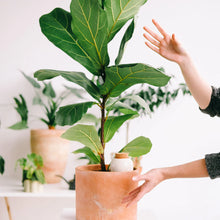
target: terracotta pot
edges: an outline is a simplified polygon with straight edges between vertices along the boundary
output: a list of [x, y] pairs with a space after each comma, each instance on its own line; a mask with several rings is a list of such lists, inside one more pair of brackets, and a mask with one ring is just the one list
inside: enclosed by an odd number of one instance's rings
[[60, 137], [65, 131], [63, 130], [49, 130], [44, 129], [46, 130], [31, 130], [31, 151], [42, 156], [44, 164], [43, 170], [45, 177], [47, 183], [57, 183], [61, 181], [61, 179], [55, 175], [63, 175], [66, 165], [68, 157], [69, 149], [69, 141]]
[[133, 181], [132, 177], [137, 175], [140, 173], [140, 169], [128, 172], [106, 172], [100, 171], [100, 165], [89, 165], [85, 166], [81, 166], [76, 168], [76, 218], [78, 220], [137, 220], [137, 204], [127, 208], [121, 202], [124, 196], [126, 196], [129, 192], [137, 187], [138, 183]]

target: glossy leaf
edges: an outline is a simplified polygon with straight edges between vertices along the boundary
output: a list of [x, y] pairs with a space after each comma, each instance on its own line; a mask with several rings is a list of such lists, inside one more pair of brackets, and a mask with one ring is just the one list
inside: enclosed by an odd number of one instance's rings
[[108, 117], [108, 118], [105, 123], [104, 128], [104, 134], [105, 142], [107, 142], [111, 140], [115, 133], [122, 125], [125, 121], [132, 118], [133, 116], [133, 114], [129, 114], [127, 115], [118, 116], [114, 116]]
[[91, 72], [96, 75], [100, 74], [99, 73], [100, 66], [93, 57], [90, 57], [87, 52], [86, 53], [87, 48], [83, 48], [79, 43], [77, 38], [76, 37], [73, 33], [71, 27], [71, 22], [72, 18], [70, 13], [60, 8], [56, 8], [51, 12], [42, 16], [40, 19], [40, 23], [41, 29], [43, 33], [48, 39], [50, 41], [55, 45], [66, 53], [72, 58], [81, 64]]
[[59, 108], [59, 109], [56, 115], [56, 123], [59, 125], [63, 125], [61, 126], [68, 125], [72, 125], [81, 119], [83, 115], [87, 112], [88, 108], [89, 108], [95, 103], [93, 102], [83, 102], [85, 103], [80, 103], [64, 106]]
[[129, 152], [129, 156], [134, 157], [138, 157], [148, 153], [151, 150], [152, 144], [149, 138], [148, 138], [141, 136], [140, 136], [127, 144], [124, 148], [119, 151], [122, 152]]
[[136, 13], [137, 15], [137, 13], [139, 9], [143, 4], [147, 2], [147, 0], [105, 0], [104, 5], [105, 10], [106, 10], [108, 22], [108, 38], [109, 42], [115, 35], [129, 19], [133, 18]]
[[72, 0], [70, 8], [71, 10], [72, 20], [71, 24], [72, 30], [74, 34], [77, 38], [79, 43], [86, 51], [90, 57], [92, 57], [96, 64], [100, 66], [99, 73], [101, 73], [103, 67], [108, 65], [109, 61], [107, 50], [107, 21], [106, 12], [101, 8], [100, 3], [96, 0]]
[[90, 80], [86, 77], [84, 73], [80, 72], [73, 72], [54, 70], [47, 69], [43, 69], [36, 72], [35, 72], [34, 76], [39, 80], [44, 80], [54, 78], [54, 77], [61, 76], [69, 81], [77, 84], [84, 88], [91, 96], [97, 100], [101, 99], [100, 98], [100, 95], [99, 88]]
[[132, 19], [132, 21], [130, 25], [128, 26], [127, 30], [126, 30], [121, 42], [119, 50], [118, 55], [115, 61], [115, 65], [118, 65], [120, 62], [122, 58], [126, 44], [131, 38], [133, 34], [134, 30], [134, 19]]
[[62, 136], [64, 138], [73, 141], [77, 141], [90, 148], [95, 155], [99, 155], [104, 152], [97, 132], [94, 126], [90, 125], [85, 125], [79, 124], [75, 126], [68, 129]]
[[88, 158], [90, 162], [90, 164], [96, 164], [100, 163], [100, 157], [95, 155], [92, 150], [88, 147], [83, 147], [85, 148], [78, 149], [73, 152], [75, 154], [81, 153], [85, 154]]
[[102, 95], [107, 95], [111, 97], [116, 97], [118, 96], [127, 89], [132, 86], [139, 83], [147, 83], [151, 85], [158, 86], [165, 86], [169, 80], [171, 78], [170, 77], [164, 74], [157, 69], [154, 68], [144, 64], [139, 63], [137, 64], [130, 64], [115, 66], [113, 66], [106, 68], [106, 77], [104, 85], [101, 87], [101, 91]]

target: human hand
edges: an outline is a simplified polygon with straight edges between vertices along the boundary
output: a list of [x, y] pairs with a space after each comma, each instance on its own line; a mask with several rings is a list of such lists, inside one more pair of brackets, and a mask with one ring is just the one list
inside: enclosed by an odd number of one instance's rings
[[162, 36], [159, 35], [155, 33], [150, 29], [145, 26], [144, 29], [147, 32], [143, 34], [145, 35], [144, 36], [147, 41], [145, 43], [148, 47], [165, 58], [171, 61], [173, 61], [179, 64], [182, 62], [184, 57], [188, 55], [187, 54], [185, 50], [183, 49], [181, 45], [177, 40], [174, 34], [171, 35], [173, 36], [168, 35], [158, 23], [154, 20], [152, 20], [153, 23]]
[[144, 175], [134, 176], [133, 179], [135, 181], [140, 181], [144, 180], [145, 182], [141, 185], [132, 191], [125, 197], [123, 198], [122, 203], [127, 205], [125, 206], [127, 207], [136, 203], [147, 193], [149, 192], [161, 182], [165, 179], [164, 178], [160, 170], [161, 169], [155, 169], [151, 170]]

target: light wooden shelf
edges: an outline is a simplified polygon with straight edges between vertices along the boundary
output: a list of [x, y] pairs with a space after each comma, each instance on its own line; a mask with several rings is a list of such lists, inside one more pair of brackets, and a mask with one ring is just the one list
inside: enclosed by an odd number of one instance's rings
[[73, 190], [69, 190], [67, 184], [61, 181], [60, 183], [52, 184], [44, 184], [44, 188], [43, 192], [35, 193], [28, 193], [23, 191], [23, 188], [20, 180], [13, 177], [1, 176], [0, 179], [0, 197], [44, 197], [51, 198], [55, 197], [55, 198], [59, 197], [66, 198], [75, 198], [75, 191]]

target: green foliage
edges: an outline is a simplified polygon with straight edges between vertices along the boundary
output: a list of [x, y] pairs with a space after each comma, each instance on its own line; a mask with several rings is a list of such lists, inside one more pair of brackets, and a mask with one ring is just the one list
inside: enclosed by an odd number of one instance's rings
[[91, 149], [92, 148], [87, 147], [83, 147], [85, 148], [78, 149], [73, 152], [75, 154], [81, 153], [85, 154], [85, 157], [78, 158], [81, 159], [85, 159], [89, 160], [88, 164], [99, 164], [100, 162], [100, 158], [97, 154], [96, 156]]
[[90, 148], [95, 155], [99, 155], [103, 153], [103, 149], [97, 132], [94, 126], [90, 125], [87, 125], [79, 124], [75, 126], [68, 129], [62, 136], [64, 138], [73, 141], [77, 141], [81, 143]]
[[39, 81], [49, 79], [59, 76], [61, 76], [67, 80], [76, 84], [77, 84], [86, 90], [92, 97], [98, 101], [100, 100], [100, 95], [99, 88], [90, 80], [86, 77], [84, 73], [80, 72], [76, 72], [60, 71], [55, 70], [44, 69], [42, 70], [36, 71], [34, 75]]
[[19, 165], [23, 172], [23, 177], [22, 181], [26, 180], [24, 179], [32, 180], [36, 180], [43, 184], [45, 183], [45, 179], [44, 174], [42, 170], [43, 164], [43, 160], [41, 156], [34, 153], [27, 155], [27, 158], [21, 158], [16, 161], [16, 167]]
[[104, 9], [106, 10], [108, 27], [108, 41], [111, 41], [117, 32], [123, 27], [126, 22], [134, 17], [137, 13], [140, 7], [148, 1], [146, 0], [115, 0], [113, 1], [104, 1]]
[[[171, 78], [166, 75], [159, 69], [154, 68], [148, 65], [140, 63], [127, 64], [119, 65], [124, 52], [125, 45], [132, 36], [134, 31], [134, 17], [137, 13], [139, 9], [147, 0], [113, 0], [109, 1], [99, 0], [72, 0], [70, 7], [70, 12], [57, 8], [51, 12], [42, 16], [40, 20], [41, 29], [45, 36], [55, 45], [86, 68], [92, 75], [92, 81], [83, 73], [43, 69], [36, 72], [34, 75], [38, 80], [44, 80], [53, 78], [57, 76], [61, 76], [67, 80], [80, 86], [99, 103], [95, 103], [100, 107], [101, 116], [99, 133], [94, 126], [79, 124], [67, 130], [62, 136], [67, 139], [80, 142], [87, 147], [82, 150], [88, 159], [92, 154], [93, 159], [89, 159], [98, 162], [93, 158], [99, 156], [102, 170], [105, 170], [104, 155], [104, 151], [106, 142], [110, 141], [114, 134], [125, 121], [138, 116], [137, 110], [129, 106], [123, 101], [128, 99], [136, 102], [145, 109], [149, 109], [145, 102], [140, 96], [134, 95], [121, 98], [120, 95], [133, 85], [145, 83], [159, 87], [166, 85]], [[65, 125], [73, 125], [83, 118], [89, 108], [93, 106], [94, 102], [86, 102], [60, 108], [57, 114], [59, 117], [58, 124]], [[108, 44], [120, 30], [130, 19], [131, 22], [124, 34], [114, 66], [109, 66]], [[131, 142], [131, 145], [125, 146], [126, 150], [132, 149], [131, 154], [135, 150], [141, 154], [149, 151], [149, 142], [147, 138], [140, 137]], [[120, 107], [120, 111], [124, 113], [121, 117], [108, 116], [116, 106]]]
[[[95, 103], [93, 102], [85, 102], [83, 103], [79, 103], [71, 105], [66, 105], [68, 106], [61, 107], [57, 113], [57, 123], [60, 125], [71, 125], [80, 120], [85, 113], [87, 112], [88, 108], [89, 108]], [[66, 117], [63, 117], [63, 115], [66, 115]]]
[[[29, 76], [22, 72], [23, 75], [33, 87], [36, 95], [34, 96], [32, 104], [34, 105], [38, 105], [42, 107], [44, 112], [44, 117], [40, 117], [39, 120], [40, 120], [47, 125], [49, 129], [53, 129], [55, 128], [57, 124], [56, 113], [63, 100], [72, 93], [73, 94], [77, 94], [78, 90], [70, 87], [66, 87], [65, 91], [58, 96], [57, 96], [55, 91], [51, 83], [52, 82], [46, 83], [44, 81], [42, 86], [33, 78]], [[16, 105], [15, 109], [16, 109], [22, 120], [13, 125], [8, 128], [12, 129], [17, 130], [28, 128], [28, 114], [29, 112], [24, 98], [21, 94], [20, 96], [19, 94], [20, 100], [18, 98], [14, 98]]]
[[131, 39], [134, 31], [135, 23], [133, 18], [132, 21], [128, 27], [122, 39], [119, 50], [117, 58], [115, 60], [115, 65], [118, 65], [120, 62], [122, 58], [124, 51], [126, 43]]
[[120, 128], [123, 123], [129, 119], [130, 119], [135, 115], [131, 114], [126, 114], [128, 115], [116, 116], [112, 116], [108, 117], [108, 118], [105, 123], [104, 130], [104, 134], [105, 142], [109, 142], [112, 138], [117, 130]]
[[5, 162], [4, 158], [0, 155], [0, 174], [3, 174], [5, 169]]
[[27, 124], [28, 122], [28, 111], [27, 107], [26, 102], [23, 96], [21, 94], [19, 95], [20, 99], [15, 97], [14, 96], [14, 100], [16, 104], [16, 105], [15, 109], [19, 115], [21, 119], [21, 121], [9, 127], [11, 129], [18, 130], [28, 128]]
[[139, 137], [138, 137], [132, 141], [128, 143], [125, 147], [120, 150], [120, 152], [128, 152], [131, 157], [139, 157], [143, 155], [148, 153], [151, 150], [152, 144], [149, 138], [148, 138], [141, 136]]
[[106, 95], [111, 97], [115, 97], [119, 96], [123, 92], [130, 87], [136, 84], [143, 83], [147, 83], [156, 86], [165, 86], [169, 80], [170, 78], [159, 71], [159, 70], [144, 64], [138, 63], [140, 64], [127, 64], [115, 66], [107, 67], [106, 70], [106, 76], [104, 85], [101, 88], [101, 93], [102, 95]]
[[[132, 96], [136, 96], [141, 97], [144, 102], [149, 106], [149, 110], [153, 113], [157, 109], [164, 104], [168, 105], [173, 101], [182, 93], [182, 95], [191, 95], [191, 94], [185, 83], [179, 83], [176, 89], [172, 89], [170, 88], [170, 84], [162, 88], [161, 87], [157, 88], [149, 86], [146, 87], [148, 88], [143, 88], [142, 84], [139, 89], [141, 91], [137, 92], [134, 91]], [[131, 99], [121, 99], [121, 102], [131, 107], [140, 114], [145, 114], [146, 110], [141, 103]], [[118, 113], [120, 116], [121, 112], [121, 108], [117, 106], [113, 106], [114, 113]]]

